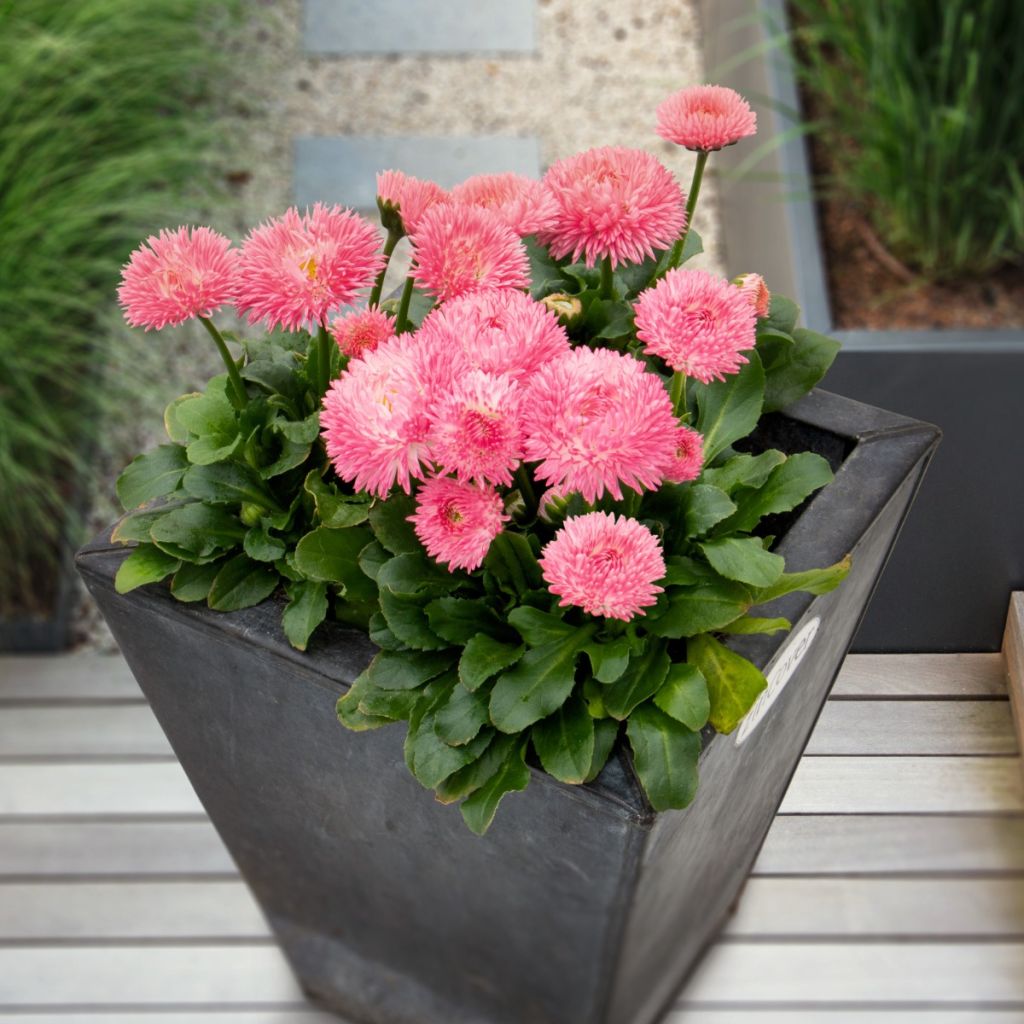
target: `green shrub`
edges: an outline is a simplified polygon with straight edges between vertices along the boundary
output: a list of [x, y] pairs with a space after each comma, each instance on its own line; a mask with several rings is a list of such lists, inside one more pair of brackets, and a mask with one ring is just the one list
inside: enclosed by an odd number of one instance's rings
[[228, 56], [218, 43], [237, 20], [238, 1], [170, 0], [0, 0], [0, 496], [0, 544], [7, 553], [0, 572], [0, 615], [45, 608], [59, 546], [83, 504], [83, 468], [95, 447], [110, 382], [89, 368], [103, 364], [104, 333], [121, 265], [141, 236], [186, 214], [210, 194], [217, 175], [210, 108], [223, 95]]
[[1024, 37], [1024, 5], [1017, 0], [910, 0], [896, 4], [888, 0], [791, 0], [796, 19], [798, 66], [802, 83], [821, 105], [818, 130], [829, 148], [837, 191], [862, 205], [879, 237], [894, 254], [931, 279], [979, 274], [1024, 256], [1024, 67], [1019, 50]]

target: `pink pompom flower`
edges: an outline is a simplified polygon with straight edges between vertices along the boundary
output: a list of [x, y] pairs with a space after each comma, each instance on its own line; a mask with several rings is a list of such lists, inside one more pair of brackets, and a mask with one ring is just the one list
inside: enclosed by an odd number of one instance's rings
[[581, 516], [569, 518], [555, 536], [544, 548], [539, 562], [551, 592], [560, 597], [560, 606], [577, 605], [592, 615], [628, 621], [654, 603], [663, 588], [656, 583], [665, 576], [666, 568], [661, 548], [655, 535], [636, 519], [604, 512], [592, 512]]
[[698, 479], [703, 467], [703, 437], [699, 432], [681, 423], [677, 429], [675, 456], [665, 475], [665, 479], [674, 483], [681, 483]]
[[668, 97], [657, 108], [657, 132], [662, 138], [691, 150], [707, 152], [718, 150], [756, 133], [756, 115], [743, 97], [730, 88], [713, 85], [702, 85], [684, 89]]
[[338, 475], [358, 488], [384, 498], [396, 483], [409, 493], [412, 479], [422, 479], [429, 466], [429, 446], [430, 410], [441, 387], [447, 380], [446, 368], [420, 345], [415, 335], [401, 335], [352, 361], [348, 369], [328, 388], [321, 415], [322, 432], [328, 454]]
[[613, 267], [625, 262], [638, 262], [673, 243], [685, 225], [685, 196], [671, 173], [652, 155], [644, 151], [619, 147], [600, 147], [560, 160], [548, 170], [543, 181], [554, 198], [556, 211], [550, 225], [539, 237], [549, 245], [552, 256], [559, 258], [571, 253], [573, 260], [583, 257], [588, 267], [609, 256]]
[[403, 232], [411, 234], [416, 230], [424, 213], [433, 206], [446, 201], [448, 195], [442, 187], [431, 181], [419, 179], [396, 170], [386, 170], [379, 173], [376, 178], [378, 202], [386, 221], [390, 212], [397, 213]]
[[556, 317], [543, 305], [522, 292], [511, 289], [491, 289], [470, 294], [445, 303], [431, 312], [424, 321], [419, 332], [424, 344], [437, 351], [450, 352], [454, 362], [464, 370], [478, 369], [490, 374], [506, 374], [519, 382], [525, 381], [544, 364], [571, 350], [568, 336]]
[[430, 444], [432, 456], [445, 473], [455, 473], [458, 479], [508, 485], [512, 480], [512, 473], [522, 457], [523, 430], [520, 415], [521, 389], [508, 375], [497, 375], [475, 370], [457, 378], [451, 391], [439, 400], [433, 415]]
[[424, 214], [412, 238], [414, 266], [412, 274], [418, 284], [441, 301], [489, 288], [529, 288], [529, 263], [526, 251], [518, 236], [491, 211], [479, 207], [444, 204], [434, 206]]
[[662, 357], [673, 369], [706, 383], [736, 372], [747, 360], [741, 351], [754, 348], [756, 340], [756, 314], [747, 296], [727, 281], [703, 270], [673, 269], [656, 286], [642, 293], [635, 304], [637, 337], [646, 343], [645, 352]]
[[447, 563], [450, 572], [458, 568], [473, 570], [481, 565], [493, 540], [501, 531], [509, 517], [504, 511], [502, 499], [496, 490], [487, 486], [457, 481], [447, 477], [436, 477], [423, 484], [417, 496], [417, 510], [409, 519], [414, 525], [415, 532], [429, 554], [439, 562]]
[[476, 206], [489, 209], [520, 236], [538, 234], [551, 223], [556, 211], [553, 197], [541, 182], [516, 173], [503, 173], [475, 175], [451, 189], [450, 198], [454, 204]]
[[755, 273], [747, 273], [734, 278], [732, 283], [740, 288], [747, 297], [755, 311], [758, 318], [763, 318], [768, 316], [770, 308], [771, 297], [770, 292], [762, 276]]
[[129, 261], [122, 269], [122, 283], [117, 291], [128, 325], [149, 330], [178, 325], [196, 316], [209, 317], [224, 304], [232, 302], [236, 298], [238, 253], [226, 237], [206, 227], [181, 227], [175, 230], [161, 230], [159, 235], [151, 236], [131, 254]]
[[262, 320], [271, 330], [276, 324], [293, 331], [311, 323], [325, 323], [330, 312], [355, 301], [363, 290], [371, 285], [383, 265], [379, 236], [373, 226], [351, 211], [318, 203], [303, 216], [294, 208], [253, 230], [243, 245], [240, 262], [239, 309], [247, 311], [250, 325]]
[[605, 349], [578, 348], [538, 369], [524, 400], [525, 459], [541, 463], [536, 470], [537, 478], [565, 493], [577, 491], [590, 503], [607, 491], [618, 500], [622, 498], [622, 484], [639, 491], [658, 487], [675, 459], [677, 423], [669, 396], [661, 380], [635, 358]]
[[377, 308], [368, 308], [350, 312], [332, 322], [330, 330], [342, 353], [354, 358], [374, 349], [395, 336], [395, 319]]

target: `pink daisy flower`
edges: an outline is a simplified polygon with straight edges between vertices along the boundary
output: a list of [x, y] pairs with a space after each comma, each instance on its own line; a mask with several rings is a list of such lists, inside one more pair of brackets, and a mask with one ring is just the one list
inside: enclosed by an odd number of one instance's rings
[[448, 193], [433, 181], [421, 180], [397, 170], [386, 170], [379, 173], [376, 178], [378, 202], [385, 217], [389, 208], [398, 214], [403, 231], [410, 234], [416, 230], [424, 213], [433, 206], [446, 200]]
[[459, 480], [474, 480], [487, 483], [509, 485], [512, 480], [512, 472], [521, 460], [523, 432], [520, 414], [521, 389], [508, 375], [496, 375], [475, 370], [457, 379], [451, 392], [440, 400], [434, 412], [430, 440], [431, 455], [444, 471], [455, 473]]
[[602, 512], [594, 512], [570, 518], [544, 548], [539, 561], [550, 591], [560, 597], [560, 606], [577, 605], [590, 614], [628, 621], [654, 603], [663, 588], [655, 582], [665, 576], [666, 568], [659, 542], [653, 533], [636, 519]]
[[517, 381], [524, 381], [546, 362], [571, 350], [568, 336], [554, 314], [523, 292], [510, 289], [491, 289], [470, 294], [447, 302], [430, 313], [418, 331], [425, 344], [437, 350], [450, 352], [454, 361], [466, 369], [478, 369], [490, 374], [507, 374]]
[[733, 90], [726, 87], [711, 85], [702, 85], [681, 90], [665, 99], [657, 109], [657, 132], [662, 138], [692, 150], [708, 152], [721, 149], [756, 133], [756, 115], [743, 97]]
[[529, 288], [529, 263], [525, 249], [517, 235], [489, 210], [472, 206], [444, 205], [435, 205], [423, 215], [412, 239], [414, 265], [413, 276], [420, 286], [443, 301], [488, 288]]
[[519, 174], [510, 172], [473, 176], [452, 189], [450, 195], [453, 202], [460, 205], [470, 205], [489, 209], [520, 236], [537, 234], [550, 224], [556, 211], [554, 199], [542, 183]]
[[702, 270], [673, 269], [656, 286], [642, 293], [635, 304], [637, 337], [646, 343], [645, 352], [662, 357], [673, 369], [706, 383], [736, 372], [748, 360], [740, 352], [754, 347], [756, 340], [756, 314], [746, 294], [726, 281]]
[[541, 463], [536, 470], [537, 478], [565, 493], [577, 491], [590, 503], [607, 491], [620, 500], [623, 484], [639, 491], [658, 487], [675, 459], [677, 423], [668, 394], [660, 378], [648, 372], [638, 359], [609, 350], [578, 348], [538, 369], [524, 400], [524, 458]]
[[236, 298], [238, 253], [226, 237], [206, 227], [181, 227], [173, 231], [164, 229], [156, 236], [151, 236], [131, 254], [129, 261], [122, 269], [122, 282], [117, 292], [129, 325], [149, 330], [178, 325], [195, 316], [209, 317], [224, 303], [232, 302]]
[[674, 483], [681, 483], [695, 480], [701, 473], [703, 466], [703, 438], [700, 433], [687, 426], [680, 424], [677, 429], [675, 454], [672, 462], [665, 474], [665, 479]]
[[446, 365], [423, 347], [414, 335], [401, 335], [353, 360], [348, 369], [332, 383], [324, 399], [321, 421], [327, 452], [339, 476], [354, 483], [354, 487], [384, 498], [396, 483], [409, 493], [412, 479], [422, 479], [429, 463], [429, 412], [439, 390], [449, 378]]
[[375, 307], [350, 312], [332, 322], [330, 329], [342, 353], [354, 358], [374, 349], [395, 336], [395, 319]]
[[573, 261], [583, 256], [588, 267], [608, 256], [613, 266], [626, 262], [640, 262], [658, 249], [669, 248], [685, 225], [685, 196], [672, 175], [654, 156], [644, 151], [617, 147], [603, 147], [586, 151], [558, 162], [549, 169], [543, 180], [555, 200], [556, 213], [549, 226], [540, 236], [549, 246], [552, 257], [559, 258], [571, 253]]
[[758, 318], [768, 317], [771, 298], [770, 292], [762, 276], [755, 273], [748, 273], [734, 278], [732, 283], [740, 288], [752, 305]]
[[493, 540], [501, 531], [509, 516], [505, 514], [501, 497], [493, 488], [459, 481], [446, 477], [437, 477], [427, 481], [420, 489], [417, 498], [417, 511], [410, 518], [416, 533], [428, 553], [439, 562], [447, 563], [450, 572], [459, 568], [473, 570], [481, 565]]
[[383, 263], [378, 234], [373, 226], [351, 211], [318, 203], [303, 216], [293, 207], [283, 215], [253, 230], [243, 245], [240, 264], [239, 309], [247, 310], [250, 325], [262, 320], [270, 330], [277, 324], [294, 331], [312, 322], [323, 323], [331, 311], [354, 302], [362, 290], [372, 284]]

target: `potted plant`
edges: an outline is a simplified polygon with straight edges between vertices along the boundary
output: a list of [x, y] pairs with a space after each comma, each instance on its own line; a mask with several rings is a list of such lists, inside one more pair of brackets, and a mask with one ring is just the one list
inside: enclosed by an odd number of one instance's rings
[[[392, 171], [377, 179], [385, 246], [366, 222], [335, 207], [291, 212], [254, 230], [240, 250], [204, 227], [164, 233], [137, 250], [125, 270], [120, 296], [130, 322], [157, 328], [199, 316], [222, 354], [227, 372], [167, 408], [169, 443], [134, 460], [117, 484], [129, 515], [79, 556], [79, 566], [184, 766], [312, 999], [360, 1021], [654, 1021], [716, 930], [749, 870], [938, 438], [933, 428], [812, 390], [837, 351], [833, 341], [796, 326], [797, 309], [752, 275], [733, 283], [682, 265], [700, 246], [689, 226], [708, 154], [754, 132], [750, 108], [731, 90], [701, 86], [672, 96], [659, 109], [659, 134], [698, 153], [688, 198], [652, 155], [606, 146], [554, 164], [541, 183], [503, 175], [472, 179], [449, 192]], [[279, 333], [246, 341], [237, 360], [209, 316], [227, 300]], [[381, 300], [386, 260], [403, 234], [411, 236], [414, 266], [399, 299]], [[328, 320], [369, 287], [368, 306]]]
[[[1024, 502], [1024, 475], [1005, 469], [1005, 440], [1024, 429], [1020, 390], [1024, 375], [1020, 266], [1024, 248], [1024, 205], [1019, 174], [1024, 103], [1011, 75], [1018, 74], [1014, 45], [1024, 27], [1019, 4], [949, 4], [922, 22], [909, 5], [799, 2], [788, 7], [782, 0], [717, 0], [702, 4], [708, 65], [729, 66], [728, 82], [744, 91], [777, 142], [752, 154], [727, 153], [722, 163], [736, 174], [722, 188], [720, 208], [727, 264], [765, 266], [768, 284], [796, 297], [810, 326], [838, 337], [844, 346], [829, 377], [830, 387], [843, 394], [940, 424], [946, 439], [856, 642], [855, 650], [998, 651], [1008, 594], [1024, 585], [1020, 531], [1014, 516], [1000, 513]], [[885, 284], [855, 311], [843, 297], [843, 281], [865, 273], [840, 270], [823, 235], [822, 201], [835, 199], [839, 185], [876, 219], [861, 219], [863, 261]], [[1016, 275], [1017, 317], [1001, 327], [984, 325], [988, 283]], [[895, 293], [913, 297], [924, 322], [911, 327], [871, 315], [871, 303]], [[937, 277], [974, 288], [964, 324], [951, 319], [952, 306], [930, 282]], [[820, 134], [819, 152], [835, 154], [836, 184], [812, 175], [811, 139]], [[816, 96], [817, 110], [806, 112], [805, 96]], [[845, 308], [845, 324], [837, 316], [836, 297]], [[791, 13], [802, 15], [801, 27], [793, 29]], [[804, 56], [795, 61], [789, 43]]]

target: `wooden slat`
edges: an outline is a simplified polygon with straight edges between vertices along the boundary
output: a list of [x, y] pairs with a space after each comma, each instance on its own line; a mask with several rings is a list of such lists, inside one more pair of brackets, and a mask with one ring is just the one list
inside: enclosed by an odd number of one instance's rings
[[[965, 1010], [939, 1011], [928, 1010], [920, 1011], [902, 1009], [895, 1011], [890, 1007], [865, 1010], [837, 1010], [830, 1007], [777, 1010], [759, 1008], [725, 1009], [714, 1007], [703, 1007], [692, 1010], [676, 1010], [666, 1016], [662, 1024], [1022, 1024], [1024, 1017], [1019, 1011], [976, 1008]], [[76, 1017], [74, 1022], [52, 1020], [52, 1024], [94, 1024]], [[194, 1024], [194, 1022], [174, 1021], [166, 1024]], [[285, 1020], [280, 1019], [267, 1024], [286, 1024]], [[26, 1018], [23, 1024], [41, 1024]], [[7, 1019], [0, 1017], [4, 1024], [8, 1024]], [[146, 1024], [150, 1024], [150, 1018], [146, 1017]], [[240, 1020], [237, 1024], [249, 1024]]]
[[834, 700], [826, 703], [807, 748], [807, 754], [1010, 754], [1016, 754], [1018, 749], [1008, 702], [1003, 700], [980, 700], [936, 701]]
[[63, 700], [132, 699], [141, 697], [141, 692], [123, 658], [118, 655], [107, 655], [87, 653], [56, 655], [0, 656], [0, 700], [27, 700], [36, 701]]
[[168, 1007], [198, 1005], [257, 1007], [262, 1003], [302, 1006], [305, 1000], [280, 950], [274, 946], [235, 944], [225, 946], [193, 944], [186, 946], [138, 947], [133, 945], [0, 948], [0, 1007], [13, 1009], [26, 1006], [80, 1008], [148, 1005]]
[[804, 757], [799, 765], [781, 806], [780, 813], [970, 813], [1019, 812], [1024, 810], [1024, 783], [1016, 757]]
[[1011, 597], [1003, 643], [1003, 652], [1007, 667], [1009, 693], [1020, 746], [1024, 751], [1024, 592], [1014, 592]]
[[235, 866], [214, 828], [208, 821], [154, 823], [127, 821], [112, 823], [38, 823], [34, 822], [0, 823], [0, 880], [4, 877], [190, 875], [194, 876], [236, 874]]
[[1024, 939], [1024, 887], [1018, 879], [876, 879], [840, 878], [754, 878], [747, 882], [738, 908], [725, 931], [729, 937], [880, 937], [986, 937]]
[[1002, 655], [997, 653], [937, 654], [909, 654], [873, 654], [849, 655], [844, 662], [832, 692], [833, 697], [920, 698], [1006, 696], [1005, 664]]
[[[215, 1007], [195, 1012], [164, 1012], [157, 1009], [138, 1008], [131, 1011], [130, 1017], [125, 1014], [111, 1015], [107, 1013], [0, 1013], [0, 1024], [346, 1024], [339, 1016], [309, 1008], [301, 1008], [236, 1011], [225, 1011]], [[933, 1024], [961, 1024], [958, 1020], [945, 1021], [940, 1019]], [[984, 1024], [1003, 1024], [1001, 1020], [985, 1018]]]
[[990, 1004], [1024, 1009], [1024, 987], [1021, 979], [1024, 966], [1024, 943], [803, 943], [789, 942], [780, 944], [726, 942], [713, 948], [681, 995], [680, 1004], [817, 1004], [937, 1006], [951, 1003], [978, 1006]]
[[100, 816], [200, 814], [204, 811], [181, 767], [175, 763], [133, 764], [72, 764], [55, 765], [0, 764], [0, 816]]
[[148, 704], [140, 703], [136, 705], [109, 705], [79, 706], [65, 705], [0, 707], [0, 755], [5, 759], [55, 757], [139, 756], [146, 757], [174, 757], [170, 746]]
[[755, 874], [792, 874], [963, 873], [1024, 872], [1024, 817], [987, 816], [955, 817], [852, 815], [800, 815], [776, 817], [753, 870]]
[[268, 927], [247, 887], [240, 880], [200, 882], [130, 882], [108, 883], [83, 882], [9, 883], [0, 885], [0, 941], [70, 940], [193, 939], [212, 941], [225, 938], [257, 940], [270, 938]]

